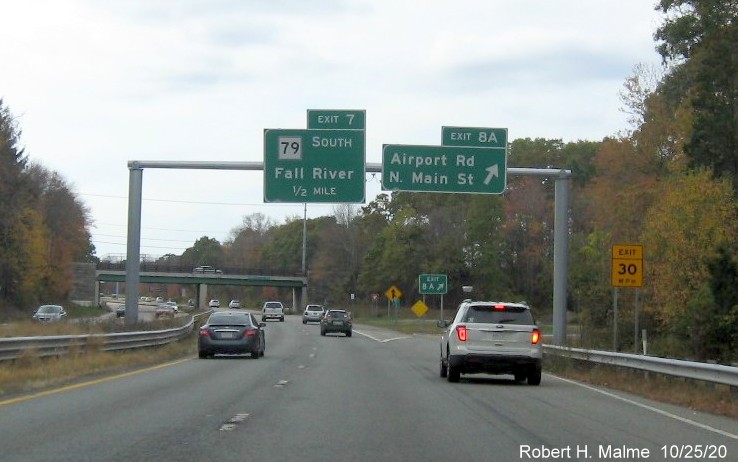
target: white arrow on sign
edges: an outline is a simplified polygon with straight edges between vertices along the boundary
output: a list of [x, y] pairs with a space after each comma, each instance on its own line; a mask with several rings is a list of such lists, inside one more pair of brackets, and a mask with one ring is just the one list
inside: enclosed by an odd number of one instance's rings
[[485, 169], [488, 173], [488, 174], [483, 182], [485, 185], [489, 185], [493, 177], [499, 177], [499, 169], [497, 164], [496, 164]]

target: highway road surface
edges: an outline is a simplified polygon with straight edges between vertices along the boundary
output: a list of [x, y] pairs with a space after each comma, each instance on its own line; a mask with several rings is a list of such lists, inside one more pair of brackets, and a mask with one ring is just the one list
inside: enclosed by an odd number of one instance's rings
[[514, 383], [511, 376], [463, 376], [460, 383], [452, 384], [439, 377], [437, 336], [407, 336], [389, 331], [355, 325], [353, 338], [336, 335], [320, 336], [318, 324], [303, 325], [299, 317], [288, 316], [286, 322], [268, 322], [266, 329], [267, 352], [263, 358], [220, 357], [204, 360], [190, 358], [148, 369], [85, 382], [32, 395], [10, 397], [0, 402], [0, 462], [160, 461], [465, 461], [564, 461], [647, 460], [651, 461], [738, 460], [738, 421], [701, 413], [545, 375], [540, 387]]

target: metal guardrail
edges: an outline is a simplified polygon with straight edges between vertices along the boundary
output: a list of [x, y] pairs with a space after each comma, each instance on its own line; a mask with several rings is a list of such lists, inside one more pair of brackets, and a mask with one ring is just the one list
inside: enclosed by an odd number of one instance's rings
[[63, 355], [75, 350], [83, 351], [89, 348], [98, 348], [103, 351], [111, 351], [158, 346], [177, 341], [190, 334], [194, 327], [197, 316], [196, 314], [187, 324], [181, 327], [161, 330], [102, 334], [46, 336], [5, 338], [0, 338], [0, 361], [17, 359], [27, 351], [33, 352], [34, 356], [42, 357]]
[[552, 345], [543, 345], [546, 353], [597, 363], [652, 372], [662, 374], [689, 379], [738, 387], [738, 367], [656, 357], [640, 355], [564, 347]]

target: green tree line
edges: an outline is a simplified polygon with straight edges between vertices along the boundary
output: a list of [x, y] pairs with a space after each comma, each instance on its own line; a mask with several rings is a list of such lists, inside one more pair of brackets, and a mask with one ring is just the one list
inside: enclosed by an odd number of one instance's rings
[[[738, 3], [734, 0], [660, 1], [655, 4], [665, 19], [653, 36], [664, 65], [658, 69], [636, 64], [621, 93], [623, 108], [629, 115], [630, 125], [618, 134], [598, 141], [518, 138], [509, 144], [508, 167], [569, 168], [573, 173], [570, 195], [568, 309], [583, 346], [609, 347], [615, 321], [621, 333], [632, 331], [636, 301], [641, 307], [640, 326], [648, 330], [651, 353], [735, 362], [738, 337], [738, 106]], [[310, 301], [338, 305], [349, 303], [350, 294], [364, 304], [393, 284], [404, 290], [406, 306], [419, 298], [417, 280], [420, 273], [441, 273], [449, 275], [448, 307], [465, 297], [462, 285], [474, 286], [474, 297], [528, 302], [541, 320], [550, 319], [552, 309], [554, 185], [549, 179], [511, 176], [503, 195], [408, 193], [380, 194], [366, 206], [338, 205], [333, 215], [307, 220], [294, 216], [279, 224], [261, 214], [248, 215], [223, 243], [204, 235], [181, 255], [167, 255], [161, 259], [196, 265], [263, 267], [299, 271], [302, 267], [303, 225], [306, 230], [306, 259]], [[0, 298], [18, 305], [47, 293], [63, 296], [70, 284], [64, 277], [67, 263], [95, 258], [89, 237], [87, 212], [57, 175], [29, 164], [19, 144], [20, 133], [8, 109], [0, 106]], [[643, 244], [644, 248], [644, 287], [620, 290], [620, 315], [614, 320], [610, 274], [612, 244]], [[621, 334], [618, 349], [633, 349], [635, 336]], [[265, 293], [249, 292], [244, 297], [265, 297]], [[62, 208], [72, 212], [54, 216]]]

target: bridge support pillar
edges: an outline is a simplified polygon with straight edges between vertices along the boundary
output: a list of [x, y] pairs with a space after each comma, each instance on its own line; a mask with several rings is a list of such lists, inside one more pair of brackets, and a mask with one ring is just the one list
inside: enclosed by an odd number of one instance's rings
[[208, 298], [207, 289], [208, 288], [207, 284], [199, 284], [199, 287], [197, 301], [197, 309], [204, 309], [205, 307], [209, 307], [209, 302]]

